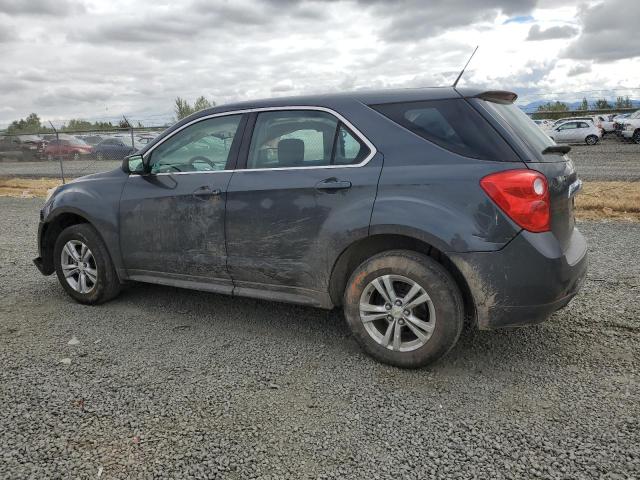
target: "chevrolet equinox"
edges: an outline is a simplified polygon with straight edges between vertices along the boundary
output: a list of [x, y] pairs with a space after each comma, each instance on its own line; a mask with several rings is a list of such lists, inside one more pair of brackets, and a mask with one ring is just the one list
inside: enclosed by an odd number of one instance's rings
[[514, 105], [515, 93], [448, 87], [382, 91], [275, 99], [227, 105], [201, 111], [179, 122], [124, 161], [121, 169], [83, 177], [57, 188], [41, 209], [38, 233], [39, 256], [34, 262], [45, 276], [55, 272], [64, 290], [79, 303], [96, 304], [115, 298], [125, 281], [138, 281], [329, 308], [341, 307], [354, 337], [366, 352], [383, 362], [402, 367], [419, 367], [444, 356], [456, 343], [466, 320], [482, 330], [537, 323], [568, 303], [578, 291], [587, 272], [586, 242], [574, 224], [574, 196], [582, 185], [567, 154], [570, 147], [557, 145]]

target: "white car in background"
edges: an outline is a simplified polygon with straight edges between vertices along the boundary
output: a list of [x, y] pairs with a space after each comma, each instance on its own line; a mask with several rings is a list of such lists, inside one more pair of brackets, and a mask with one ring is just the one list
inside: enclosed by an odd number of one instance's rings
[[598, 143], [602, 137], [602, 130], [593, 124], [593, 122], [586, 119], [580, 120], [572, 119], [556, 125], [551, 129], [546, 131], [548, 136], [557, 143], [585, 143], [588, 145], [594, 145]]
[[553, 120], [545, 119], [537, 119], [533, 121], [538, 125], [538, 126], [544, 130], [545, 129], [551, 128], [552, 124], [554, 123]]
[[623, 124], [622, 131], [621, 130], [622, 136], [626, 139], [633, 140], [635, 143], [640, 144], [640, 110], [637, 110], [628, 117], [622, 120]]

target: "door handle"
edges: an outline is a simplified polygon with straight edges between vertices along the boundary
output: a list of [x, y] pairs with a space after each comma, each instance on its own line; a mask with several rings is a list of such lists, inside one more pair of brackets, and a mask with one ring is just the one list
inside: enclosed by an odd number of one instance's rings
[[198, 188], [191, 194], [197, 198], [214, 196], [218, 196], [222, 193], [220, 189], [216, 188], [212, 189], [208, 186], [202, 186]]
[[315, 189], [322, 191], [334, 191], [347, 189], [351, 188], [352, 184], [350, 181], [343, 180], [339, 180], [336, 178], [330, 178], [320, 182], [316, 184]]

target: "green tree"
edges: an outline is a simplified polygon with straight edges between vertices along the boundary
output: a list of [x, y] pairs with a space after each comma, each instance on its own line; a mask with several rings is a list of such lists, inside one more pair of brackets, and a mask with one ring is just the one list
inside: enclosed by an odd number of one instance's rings
[[214, 107], [216, 102], [210, 101], [203, 96], [199, 96], [201, 97], [197, 98], [193, 106], [193, 111], [195, 112]]
[[175, 102], [175, 106], [174, 110], [176, 115], [176, 122], [188, 116], [193, 113], [193, 109], [186, 100], [180, 97], [176, 97]]
[[199, 96], [194, 103], [192, 107], [188, 101], [180, 97], [176, 97], [174, 110], [176, 117], [176, 122], [196, 112], [215, 106], [215, 101], [210, 101], [203, 96]]
[[580, 110], [587, 110], [589, 109], [589, 105], [587, 100], [586, 97], [583, 97], [583, 99], [579, 108], [577, 109]]
[[607, 100], [603, 98], [604, 99], [599, 99], [594, 102], [593, 104], [593, 108], [597, 110], [611, 109], [612, 107]]
[[36, 133], [43, 129], [42, 128], [41, 121], [39, 117], [36, 113], [31, 113], [24, 119], [17, 120], [12, 122], [6, 131], [11, 134], [24, 133]]
[[553, 102], [548, 102], [539, 106], [538, 107], [537, 111], [542, 112], [563, 112], [569, 110], [568, 106], [562, 102], [557, 101]]

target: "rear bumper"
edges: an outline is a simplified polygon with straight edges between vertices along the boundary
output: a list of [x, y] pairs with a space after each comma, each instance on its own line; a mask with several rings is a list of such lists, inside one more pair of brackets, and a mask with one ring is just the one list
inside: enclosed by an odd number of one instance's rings
[[451, 259], [465, 277], [475, 305], [477, 324], [480, 329], [489, 329], [527, 325], [544, 321], [555, 311], [567, 305], [578, 292], [584, 281], [587, 269], [587, 251], [586, 240], [575, 227], [567, 248], [563, 251], [552, 232], [538, 233], [522, 232], [500, 251], [492, 252], [476, 252], [451, 255]]

